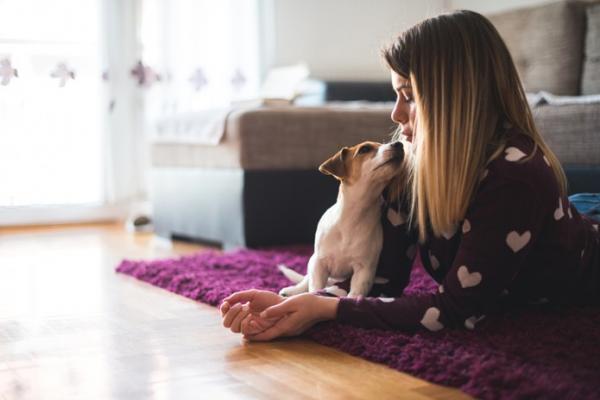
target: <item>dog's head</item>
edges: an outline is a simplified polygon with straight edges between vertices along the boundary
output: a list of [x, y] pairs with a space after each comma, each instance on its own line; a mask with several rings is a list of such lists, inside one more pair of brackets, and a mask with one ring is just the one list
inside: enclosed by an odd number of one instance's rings
[[344, 147], [334, 155], [320, 165], [319, 171], [325, 174], [332, 175], [346, 185], [356, 185], [376, 183], [386, 184], [396, 176], [399, 172], [400, 166], [405, 156], [403, 145], [401, 142], [396, 142], [385, 144], [367, 141], [351, 147]]

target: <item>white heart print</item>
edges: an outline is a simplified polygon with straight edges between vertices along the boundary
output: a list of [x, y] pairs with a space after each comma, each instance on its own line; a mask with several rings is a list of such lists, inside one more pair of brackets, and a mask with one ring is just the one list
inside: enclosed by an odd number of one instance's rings
[[387, 217], [390, 223], [394, 226], [399, 226], [405, 223], [406, 219], [406, 217], [400, 212], [395, 211], [392, 207], [388, 208]]
[[471, 225], [468, 219], [465, 219], [462, 226], [462, 233], [465, 234], [471, 231]]
[[388, 278], [380, 277], [376, 276], [374, 279], [374, 283], [377, 284], [386, 284], [390, 281], [389, 280]]
[[558, 207], [554, 212], [554, 219], [558, 221], [559, 220], [564, 217], [564, 213], [562, 205], [562, 200], [560, 197], [558, 200]]
[[442, 232], [442, 236], [447, 240], [449, 240], [455, 235], [458, 228], [457, 224], [456, 226], [455, 224], [450, 230], [446, 232]]
[[519, 251], [526, 246], [529, 242], [531, 238], [531, 231], [526, 231], [522, 234], [520, 234], [516, 231], [512, 231], [507, 235], [506, 242], [511, 249], [515, 253]]
[[389, 303], [394, 301], [396, 299], [392, 297], [378, 297], [378, 300], [385, 303]]
[[470, 273], [467, 267], [464, 265], [459, 268], [457, 274], [460, 283], [462, 288], [467, 288], [476, 286], [480, 283], [482, 279], [482, 275], [478, 272], [474, 272]]
[[485, 318], [485, 315], [481, 315], [483, 316], [477, 317], [473, 316], [465, 320], [465, 327], [468, 329], [473, 330], [475, 327], [476, 323]]
[[435, 307], [429, 307], [426, 311], [421, 321], [421, 324], [431, 331], [436, 331], [440, 330], [444, 328], [443, 324], [438, 320], [440, 315], [440, 310]]
[[485, 169], [482, 173], [480, 177], [480, 181], [484, 180], [488, 175], [489, 172], [488, 169]]
[[515, 162], [521, 159], [527, 155], [524, 153], [519, 149], [515, 147], [509, 147], [505, 149], [505, 155], [506, 153], [505, 159], [508, 161]]
[[432, 269], [436, 270], [439, 268], [440, 264], [438, 259], [429, 251], [429, 256], [430, 262]]

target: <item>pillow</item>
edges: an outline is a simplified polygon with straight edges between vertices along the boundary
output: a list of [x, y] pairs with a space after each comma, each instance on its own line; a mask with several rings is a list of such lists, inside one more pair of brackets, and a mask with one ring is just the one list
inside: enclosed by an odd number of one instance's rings
[[600, 3], [588, 8], [586, 13], [587, 15], [587, 32], [585, 41], [584, 60], [581, 87], [581, 93], [585, 95], [588, 94], [600, 94]]
[[578, 95], [580, 91], [580, 82], [582, 66], [585, 19], [585, 2], [575, 1], [560, 1], [500, 13], [488, 16], [501, 35], [510, 51], [526, 91], [531, 92], [546, 91], [558, 95]]

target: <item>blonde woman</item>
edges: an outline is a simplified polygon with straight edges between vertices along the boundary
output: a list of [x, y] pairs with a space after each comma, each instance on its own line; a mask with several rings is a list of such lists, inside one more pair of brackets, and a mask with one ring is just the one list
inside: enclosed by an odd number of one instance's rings
[[[384, 213], [406, 212], [408, 223], [394, 227], [386, 217], [383, 221], [385, 241], [378, 269], [381, 284], [374, 287], [371, 297], [357, 299], [316, 294], [304, 294], [285, 299], [273, 293], [255, 290], [236, 293], [225, 299], [222, 308], [224, 326], [252, 340], [264, 340], [299, 334], [320, 320], [334, 320], [359, 326], [412, 331], [420, 329], [435, 331], [451, 328], [475, 329], [479, 321], [505, 304], [524, 304], [535, 302], [565, 304], [600, 304], [600, 251], [598, 222], [581, 215], [568, 201], [564, 170], [537, 130], [513, 61], [499, 34], [486, 18], [471, 11], [459, 11], [426, 20], [406, 31], [382, 53], [391, 71], [391, 83], [398, 96], [391, 117], [399, 126], [399, 136], [412, 144], [414, 162], [410, 185], [402, 188], [402, 199], [397, 203], [407, 205]], [[416, 253], [419, 249], [424, 268], [440, 284], [437, 292], [416, 297], [402, 296]]]

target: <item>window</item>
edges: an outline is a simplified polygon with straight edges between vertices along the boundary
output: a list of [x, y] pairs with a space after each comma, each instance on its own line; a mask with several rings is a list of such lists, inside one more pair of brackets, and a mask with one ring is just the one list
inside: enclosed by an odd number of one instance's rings
[[101, 22], [99, 0], [55, 0], [46, 2], [37, 0], [1, 0], [0, 5], [0, 122], [0, 207], [90, 204], [101, 204], [104, 200], [103, 116], [107, 108], [103, 93], [100, 36]]

